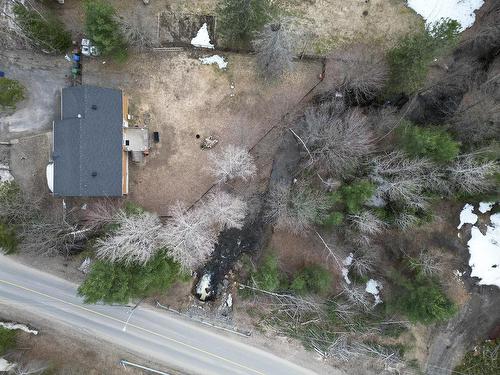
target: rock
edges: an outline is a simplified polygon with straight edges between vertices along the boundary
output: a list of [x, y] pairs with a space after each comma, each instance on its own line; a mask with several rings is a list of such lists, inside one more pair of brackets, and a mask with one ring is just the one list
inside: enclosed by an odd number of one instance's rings
[[82, 263], [78, 269], [85, 274], [86, 274], [89, 272], [91, 263], [91, 260], [88, 256]]

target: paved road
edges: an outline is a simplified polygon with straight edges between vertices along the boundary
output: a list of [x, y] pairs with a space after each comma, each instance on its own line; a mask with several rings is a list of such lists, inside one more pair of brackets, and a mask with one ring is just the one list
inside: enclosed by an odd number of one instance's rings
[[179, 369], [192, 374], [214, 375], [263, 374], [276, 375], [283, 374], [289, 375], [314, 374], [307, 370], [262, 350], [253, 347], [192, 322], [161, 312], [140, 306], [134, 312], [125, 330], [125, 324], [131, 309], [120, 306], [84, 305], [81, 299], [76, 296], [76, 285], [64, 280], [19, 264], [0, 254], [0, 302], [15, 307], [22, 306], [25, 311], [68, 325], [79, 331], [111, 342], [150, 358], [154, 361], [164, 363], [170, 367]]

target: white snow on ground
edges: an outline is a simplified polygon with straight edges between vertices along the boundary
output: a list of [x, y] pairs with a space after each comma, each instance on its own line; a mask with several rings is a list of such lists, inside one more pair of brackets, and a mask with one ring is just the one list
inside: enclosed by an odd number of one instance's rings
[[348, 277], [348, 273], [349, 271], [348, 267], [352, 264], [353, 260], [353, 253], [350, 253], [342, 262], [342, 263], [344, 266], [341, 270], [341, 272], [345, 281], [347, 284], [351, 284], [351, 282], [349, 278]]
[[383, 288], [382, 284], [378, 281], [371, 279], [366, 283], [366, 286], [365, 291], [368, 293], [373, 295], [375, 299], [375, 304], [383, 303], [382, 302], [382, 301], [379, 294], [380, 294], [380, 290]]
[[11, 181], [14, 179], [10, 172], [9, 166], [8, 165], [0, 164], [0, 183]]
[[494, 205], [496, 203], [494, 202], [480, 202], [479, 206], [479, 210], [481, 213], [485, 213], [490, 211]]
[[431, 24], [438, 21], [442, 18], [450, 18], [458, 21], [461, 26], [461, 31], [473, 25], [475, 18], [474, 11], [480, 8], [483, 4], [485, 0], [408, 0], [408, 7], [413, 9], [424, 18], [427, 24]]
[[191, 40], [191, 44], [196, 47], [208, 48], [213, 49], [214, 45], [210, 43], [210, 37], [208, 32], [208, 28], [206, 23], [203, 24], [203, 25], [197, 33], [196, 37], [195, 37]]
[[26, 325], [18, 323], [10, 322], [0, 322], [0, 327], [2, 327], [9, 330], [21, 330], [27, 333], [30, 333], [36, 335], [38, 334], [38, 331], [34, 329], [31, 329]]
[[0, 359], [0, 372], [7, 372], [15, 369], [16, 365], [15, 363], [11, 363], [6, 360], [7, 359], [1, 358]]
[[220, 70], [221, 69], [225, 69], [229, 63], [224, 60], [224, 58], [218, 55], [214, 55], [209, 57], [199, 58], [202, 64], [206, 65], [217, 64]]
[[207, 273], [202, 276], [202, 277], [197, 286], [196, 291], [197, 294], [200, 295], [200, 300], [205, 301], [206, 298], [210, 296], [211, 292], [210, 291], [212, 275], [211, 273]]
[[495, 285], [500, 287], [500, 212], [490, 216], [491, 225], [487, 226], [485, 236], [475, 225], [471, 231], [471, 238], [468, 243], [470, 256], [469, 265], [472, 268], [471, 277], [475, 277], [480, 278], [479, 285]]
[[477, 215], [473, 213], [474, 207], [474, 206], [470, 204], [466, 204], [463, 208], [460, 214], [460, 223], [457, 228], [457, 229], [461, 229], [462, 226], [467, 223], [470, 224], [475, 224], [477, 221], [478, 217]]

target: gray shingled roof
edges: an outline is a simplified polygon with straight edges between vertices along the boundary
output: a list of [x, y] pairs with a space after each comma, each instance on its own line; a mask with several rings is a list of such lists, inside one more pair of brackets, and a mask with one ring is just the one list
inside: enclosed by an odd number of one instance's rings
[[54, 149], [53, 153], [54, 169], [54, 195], [61, 196], [122, 196], [122, 139], [123, 135], [122, 100], [122, 94], [120, 90], [90, 86], [76, 86], [62, 89], [62, 96], [61, 120], [55, 121], [54, 126]]

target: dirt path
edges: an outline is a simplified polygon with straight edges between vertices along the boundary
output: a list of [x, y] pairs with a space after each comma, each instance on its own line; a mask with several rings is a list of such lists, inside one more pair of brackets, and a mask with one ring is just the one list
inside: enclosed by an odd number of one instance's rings
[[429, 350], [429, 355], [425, 370], [427, 375], [446, 375], [451, 374], [454, 367], [458, 365], [465, 352], [470, 350], [480, 341], [488, 337], [488, 334], [496, 327], [500, 325], [500, 316], [499, 312], [500, 300], [500, 290], [495, 287], [481, 287], [463, 307], [454, 319], [448, 322], [446, 326], [434, 339]]

